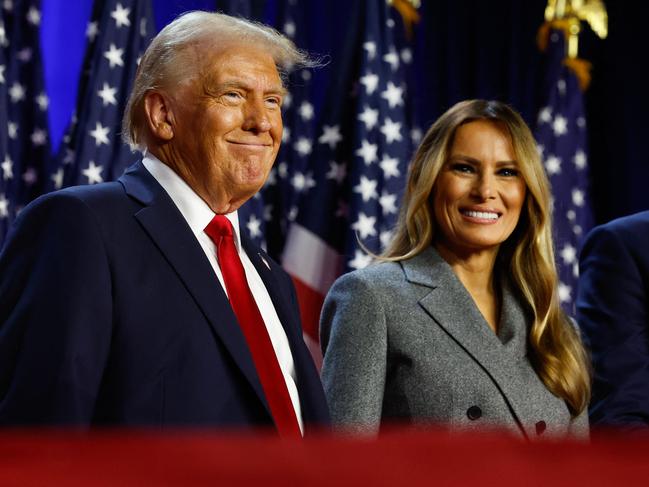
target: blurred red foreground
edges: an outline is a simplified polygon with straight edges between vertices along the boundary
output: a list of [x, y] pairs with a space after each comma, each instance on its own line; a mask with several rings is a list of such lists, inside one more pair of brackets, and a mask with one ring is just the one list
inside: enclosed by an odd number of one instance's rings
[[34, 430], [0, 430], [0, 487], [27, 486], [120, 486], [188, 486], [245, 485], [326, 486], [424, 485], [575, 486], [647, 485], [649, 481], [649, 437], [619, 435], [585, 444], [548, 442], [529, 445], [500, 436], [449, 436], [437, 431], [395, 430], [376, 440], [325, 435], [300, 441], [280, 440], [263, 434], [254, 436], [229, 435], [211, 431], [145, 432], [109, 430], [86, 433]]

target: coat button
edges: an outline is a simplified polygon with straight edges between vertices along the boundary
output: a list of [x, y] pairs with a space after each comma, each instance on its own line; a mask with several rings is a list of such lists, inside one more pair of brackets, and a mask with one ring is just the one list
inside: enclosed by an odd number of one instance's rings
[[537, 435], [542, 435], [546, 428], [547, 427], [545, 421], [540, 421], [535, 424], [535, 426]]
[[479, 419], [482, 415], [482, 411], [480, 407], [474, 405], [470, 407], [467, 411], [467, 417], [471, 420], [475, 420]]

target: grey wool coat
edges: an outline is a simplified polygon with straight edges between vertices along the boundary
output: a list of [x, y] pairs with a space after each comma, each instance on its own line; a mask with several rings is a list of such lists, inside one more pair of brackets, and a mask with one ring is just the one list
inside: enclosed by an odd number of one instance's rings
[[382, 423], [430, 423], [446, 427], [453, 431], [496, 428], [508, 430], [517, 436], [531, 440], [543, 437], [588, 437], [588, 421], [585, 412], [573, 419], [565, 402], [551, 393], [539, 379], [527, 357], [527, 334], [531, 319], [510, 289], [504, 286], [498, 336], [491, 330], [469, 294], [446, 262], [431, 248], [406, 261], [379, 264], [344, 275], [336, 281], [326, 298], [321, 317], [321, 342], [324, 354], [322, 378], [334, 424], [376, 433]]

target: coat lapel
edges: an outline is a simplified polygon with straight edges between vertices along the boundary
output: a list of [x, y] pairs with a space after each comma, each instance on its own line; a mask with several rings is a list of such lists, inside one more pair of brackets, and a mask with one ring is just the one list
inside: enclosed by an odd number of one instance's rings
[[420, 305], [445, 332], [476, 361], [491, 379], [502, 394], [520, 428], [525, 434], [520, 415], [525, 412], [525, 388], [511, 371], [517, 364], [516, 355], [524, 356], [526, 348], [525, 317], [523, 312], [508, 288], [503, 289], [503, 305], [501, 320], [503, 343], [491, 330], [470, 295], [449, 266], [432, 247], [412, 259], [401, 262], [407, 281], [430, 287], [431, 291], [419, 301]]
[[218, 336], [265, 406], [269, 410], [246, 342], [226, 295], [217, 280], [203, 251], [183, 217], [171, 199], [140, 162], [130, 168], [119, 180], [129, 195], [142, 203], [143, 208], [135, 213], [135, 217], [160, 250], [194, 299], [197, 305], [202, 311], [214, 332]]

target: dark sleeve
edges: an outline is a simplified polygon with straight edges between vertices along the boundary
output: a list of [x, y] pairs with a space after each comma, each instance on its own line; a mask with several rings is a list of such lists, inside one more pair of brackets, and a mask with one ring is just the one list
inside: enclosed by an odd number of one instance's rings
[[631, 243], [641, 238], [618, 225], [613, 227], [606, 226], [597, 228], [589, 236], [580, 255], [580, 278], [577, 305], [577, 320], [584, 334], [591, 351], [594, 369], [593, 397], [590, 407], [591, 425], [607, 425], [646, 426], [649, 422], [649, 353], [647, 303], [648, 298], [643, 279], [640, 260], [649, 258], [649, 245], [640, 251], [646, 255], [641, 256]]
[[0, 256], [0, 424], [28, 425], [37, 424], [86, 425], [90, 423], [110, 344], [111, 330], [111, 283], [108, 260], [95, 216], [85, 204], [74, 196], [59, 193], [44, 197], [25, 208], [17, 220]]

